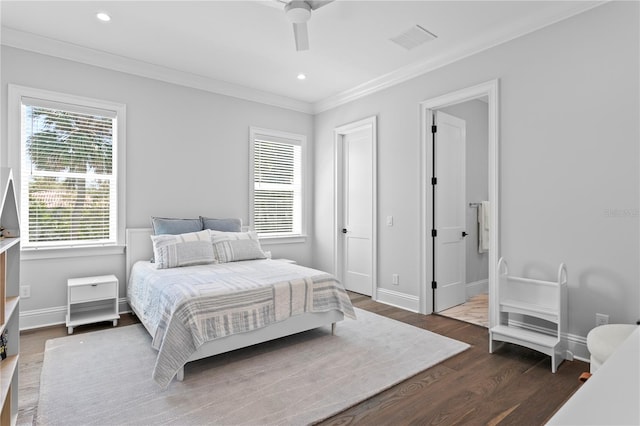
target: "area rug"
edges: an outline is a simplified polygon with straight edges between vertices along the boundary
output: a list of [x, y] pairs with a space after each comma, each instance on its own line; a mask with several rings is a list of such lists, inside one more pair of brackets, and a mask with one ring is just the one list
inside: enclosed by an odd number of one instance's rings
[[150, 346], [150, 337], [141, 324], [54, 339], [46, 342], [36, 420], [37, 425], [215, 425], [310, 424], [330, 417], [468, 348], [467, 344], [356, 308], [357, 320], [345, 320], [338, 324], [335, 335], [331, 335], [329, 326], [187, 364], [184, 382], [173, 381], [167, 390], [160, 389], [151, 378], [156, 353]]

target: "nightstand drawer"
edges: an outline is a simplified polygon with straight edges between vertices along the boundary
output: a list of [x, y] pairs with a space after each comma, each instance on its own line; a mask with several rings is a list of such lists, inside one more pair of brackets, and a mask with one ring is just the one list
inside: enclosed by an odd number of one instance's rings
[[69, 287], [69, 302], [73, 303], [96, 300], [102, 300], [117, 297], [117, 282], [109, 282], [105, 283], [91, 284]]

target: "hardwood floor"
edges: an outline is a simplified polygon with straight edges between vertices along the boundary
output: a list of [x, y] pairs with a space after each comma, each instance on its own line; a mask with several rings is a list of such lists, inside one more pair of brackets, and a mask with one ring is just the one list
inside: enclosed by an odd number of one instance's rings
[[462, 341], [472, 345], [468, 350], [433, 367], [321, 423], [325, 425], [365, 424], [392, 425], [543, 425], [580, 386], [578, 378], [581, 373], [588, 370], [588, 364], [580, 361], [564, 362], [555, 374], [551, 373], [550, 357], [531, 350], [514, 345], [506, 345], [493, 354], [488, 354], [488, 330], [483, 327], [437, 315], [424, 316], [378, 303], [365, 296], [350, 294], [354, 306]]
[[[506, 345], [494, 354], [488, 354], [488, 333], [486, 328], [437, 315], [424, 316], [372, 301], [369, 297], [350, 293], [354, 306], [471, 344], [468, 350], [437, 365], [321, 423], [327, 425], [361, 424], [366, 425], [425, 425], [429, 424], [450, 425], [456, 424], [473, 425], [542, 425], [579, 387], [578, 375], [588, 369], [588, 364], [580, 361], [563, 362], [555, 375], [550, 372], [550, 358], [531, 350], [513, 345]], [[40, 375], [46, 340], [66, 336], [66, 327], [60, 325], [21, 333], [19, 405], [18, 425], [33, 425], [39, 396]], [[111, 327], [109, 323], [77, 327], [73, 333], [83, 333]], [[124, 314], [118, 326], [129, 325], [138, 322], [134, 316]]]

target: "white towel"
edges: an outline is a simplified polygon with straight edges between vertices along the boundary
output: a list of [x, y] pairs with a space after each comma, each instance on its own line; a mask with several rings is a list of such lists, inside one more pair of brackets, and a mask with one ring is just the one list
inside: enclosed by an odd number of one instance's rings
[[490, 203], [487, 201], [482, 201], [478, 207], [478, 253], [486, 253], [489, 249], [490, 212]]

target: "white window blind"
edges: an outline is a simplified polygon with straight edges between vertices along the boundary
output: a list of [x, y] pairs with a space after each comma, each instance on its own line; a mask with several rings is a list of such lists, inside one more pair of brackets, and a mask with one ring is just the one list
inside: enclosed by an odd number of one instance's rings
[[255, 134], [253, 142], [253, 226], [256, 232], [262, 237], [297, 235], [302, 234], [303, 202], [302, 143], [298, 140], [290, 140], [274, 136]]
[[24, 248], [83, 246], [113, 244], [117, 243], [117, 179], [116, 170], [117, 114], [113, 111], [47, 100], [23, 97], [21, 105], [21, 191], [22, 243]]

